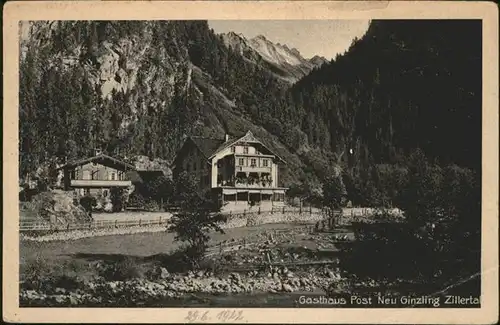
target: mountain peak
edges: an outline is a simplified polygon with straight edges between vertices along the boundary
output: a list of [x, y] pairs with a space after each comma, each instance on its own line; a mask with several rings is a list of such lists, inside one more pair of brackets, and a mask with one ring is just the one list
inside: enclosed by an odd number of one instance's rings
[[309, 58], [309, 62], [310, 62], [316, 66], [320, 66], [329, 61], [325, 58], [325, 57], [317, 55], [316, 55], [310, 59]]
[[268, 63], [276, 67], [281, 72], [277, 73], [278, 77], [286, 80], [289, 82], [294, 82], [305, 75], [316, 66], [323, 64], [327, 60], [316, 59], [312, 61], [304, 58], [296, 48], [292, 48], [285, 44], [279, 43], [274, 43], [261, 34], [249, 39], [245, 38], [242, 34], [238, 34], [232, 31], [230, 32], [221, 34], [225, 44], [250, 61], [257, 62], [259, 57]]
[[[237, 33], [233, 31], [231, 31], [225, 34], [225, 35], [238, 38], [244, 38], [242, 39], [246, 38], [240, 33]], [[222, 35], [224, 35], [223, 33]]]

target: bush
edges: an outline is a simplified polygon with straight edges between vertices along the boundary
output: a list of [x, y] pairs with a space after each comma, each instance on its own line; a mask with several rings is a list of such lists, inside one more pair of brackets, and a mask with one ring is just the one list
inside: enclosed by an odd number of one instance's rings
[[[444, 285], [447, 281], [469, 276], [480, 271], [481, 235], [481, 189], [478, 177], [473, 171], [453, 165], [444, 168], [428, 162], [418, 151], [407, 162], [407, 181], [393, 198], [397, 205], [404, 213], [403, 223], [360, 224], [354, 229], [358, 241], [347, 245], [342, 249], [344, 266], [350, 273], [362, 276], [377, 278], [425, 280], [426, 284], [433, 283]], [[377, 219], [391, 219], [382, 215]]]
[[22, 286], [27, 289], [36, 290], [42, 290], [44, 280], [46, 280], [49, 273], [50, 269], [42, 257], [38, 256], [35, 260], [28, 263], [20, 270], [20, 278], [23, 282]]
[[158, 211], [160, 210], [160, 206], [159, 206], [158, 202], [154, 201], [155, 200], [150, 200], [144, 204], [144, 209], [147, 211]]
[[111, 188], [110, 192], [110, 196], [112, 207], [113, 205], [112, 211], [114, 212], [118, 212], [122, 211], [125, 207], [126, 200], [125, 196], [126, 196], [125, 190], [121, 188]]
[[136, 191], [134, 191], [130, 196], [128, 204], [128, 206], [143, 209], [144, 207], [146, 202], [144, 196], [140, 193]]
[[97, 202], [97, 200], [93, 197], [89, 195], [85, 195], [87, 196], [82, 197], [79, 202], [80, 204], [91, 217], [92, 215], [92, 211], [94, 206], [96, 206]]
[[48, 293], [53, 292], [55, 288], [62, 288], [68, 290], [73, 290], [81, 287], [83, 282], [79, 275], [89, 270], [83, 269], [82, 265], [74, 261], [68, 261], [61, 264], [52, 265], [48, 265], [41, 257], [37, 257], [36, 259], [30, 262], [20, 270], [20, 277], [23, 281], [22, 288], [28, 290], [35, 290]]
[[104, 265], [99, 271], [99, 275], [103, 277], [107, 281], [124, 281], [133, 279], [138, 278], [143, 278], [146, 272], [145, 268], [135, 260], [131, 258], [124, 258], [126, 259], [110, 264]]

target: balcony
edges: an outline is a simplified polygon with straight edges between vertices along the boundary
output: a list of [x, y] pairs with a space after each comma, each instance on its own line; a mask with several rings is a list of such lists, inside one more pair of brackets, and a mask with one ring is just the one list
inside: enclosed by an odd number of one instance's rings
[[272, 172], [272, 168], [270, 167], [266, 167], [248, 166], [235, 166], [235, 172], [247, 172], [266, 173], [270, 173]]
[[93, 187], [97, 188], [102, 187], [127, 187], [132, 185], [131, 181], [129, 180], [71, 180], [70, 182], [70, 186], [73, 187]]

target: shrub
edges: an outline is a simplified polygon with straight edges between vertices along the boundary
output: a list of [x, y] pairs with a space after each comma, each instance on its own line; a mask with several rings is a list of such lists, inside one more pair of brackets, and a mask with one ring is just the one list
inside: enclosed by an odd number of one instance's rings
[[160, 206], [159, 206], [158, 202], [157, 202], [153, 200], [149, 200], [151, 201], [147, 201], [144, 205], [144, 209], [147, 211], [158, 211], [160, 210]]
[[136, 191], [134, 191], [130, 196], [128, 204], [128, 206], [138, 208], [144, 208], [146, 202], [144, 196], [140, 193]]
[[22, 286], [27, 289], [37, 290], [41, 290], [43, 283], [50, 271], [49, 267], [45, 261], [42, 257], [38, 256], [35, 260], [31, 261], [21, 268], [20, 273], [20, 277], [23, 282]]
[[[479, 178], [473, 171], [453, 165], [444, 168], [428, 162], [418, 151], [407, 162], [407, 181], [394, 198], [395, 204], [405, 212], [401, 223], [381, 223], [372, 225], [360, 224], [354, 229], [356, 236], [359, 240], [344, 247], [342, 260], [345, 268], [352, 274], [360, 276], [396, 279], [426, 279], [427, 284], [438, 284], [442, 286], [449, 281], [476, 274], [480, 269], [481, 190]], [[386, 220], [392, 217], [381, 214], [377, 219]]]
[[111, 203], [113, 207], [112, 211], [115, 212], [119, 212], [124, 210], [126, 201], [125, 198], [126, 193], [123, 188], [111, 188], [110, 193], [110, 195]]
[[146, 272], [145, 268], [135, 260], [131, 258], [124, 258], [126, 259], [117, 262], [105, 265], [99, 270], [99, 275], [103, 277], [106, 281], [124, 281], [133, 279], [138, 278], [143, 278]]
[[93, 197], [89, 195], [85, 195], [87, 196], [82, 197], [79, 202], [80, 204], [91, 217], [93, 208], [96, 204], [96, 199]]

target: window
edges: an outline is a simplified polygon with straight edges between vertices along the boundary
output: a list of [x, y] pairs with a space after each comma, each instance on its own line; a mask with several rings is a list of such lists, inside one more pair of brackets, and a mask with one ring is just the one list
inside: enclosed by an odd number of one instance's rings
[[79, 178], [79, 172], [80, 171], [76, 170], [74, 172], [75, 177], [74, 175], [74, 179], [78, 180]]
[[268, 160], [266, 159], [263, 160], [263, 165], [264, 167], [268, 167]]
[[116, 174], [117, 173], [113, 172], [111, 174], [111, 180], [116, 180]]
[[98, 180], [98, 171], [95, 171], [91, 172], [91, 179], [94, 180]]
[[254, 167], [256, 166], [256, 159], [251, 159], [251, 166]]
[[248, 154], [249, 150], [248, 146], [245, 146], [243, 150], [244, 155], [245, 154]]
[[244, 165], [244, 159], [243, 158], [239, 158], [239, 165], [242, 166]]
[[235, 153], [235, 146], [232, 146], [231, 148], [231, 152], [234, 153]]

